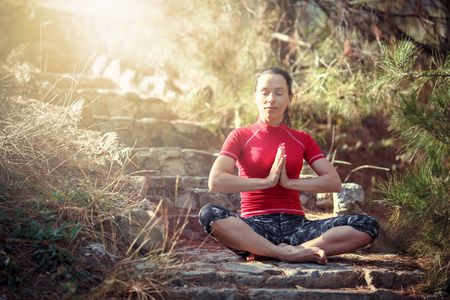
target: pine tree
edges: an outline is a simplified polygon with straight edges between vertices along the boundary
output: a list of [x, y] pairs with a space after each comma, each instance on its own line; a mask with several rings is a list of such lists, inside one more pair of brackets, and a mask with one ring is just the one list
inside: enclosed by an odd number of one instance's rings
[[407, 232], [409, 237], [407, 253], [423, 258], [427, 263], [427, 273], [422, 287], [424, 291], [450, 290], [450, 142], [450, 54], [443, 63], [429, 57], [429, 70], [417, 72], [419, 65], [423, 68], [419, 48], [410, 41], [402, 41], [384, 47], [383, 57], [380, 63], [383, 71], [374, 88], [381, 95], [379, 91], [396, 93], [395, 106], [392, 117], [392, 124], [394, 129], [404, 143], [404, 150], [411, 155], [410, 164], [404, 170], [392, 174], [389, 179], [378, 184], [378, 190], [391, 210], [389, 225], [398, 232]]

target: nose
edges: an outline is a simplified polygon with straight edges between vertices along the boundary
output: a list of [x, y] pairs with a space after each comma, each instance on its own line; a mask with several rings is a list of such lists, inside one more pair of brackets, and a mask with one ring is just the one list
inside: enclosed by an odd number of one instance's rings
[[274, 102], [274, 100], [273, 93], [268, 93], [270, 94], [266, 97], [268, 102], [270, 103]]

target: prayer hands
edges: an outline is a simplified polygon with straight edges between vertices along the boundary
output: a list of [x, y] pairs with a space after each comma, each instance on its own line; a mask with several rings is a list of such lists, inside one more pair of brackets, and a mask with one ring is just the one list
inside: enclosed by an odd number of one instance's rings
[[288, 176], [287, 177], [286, 164], [286, 157], [287, 157], [285, 153], [285, 145], [284, 143], [280, 145], [279, 150], [279, 151], [283, 157], [283, 161], [280, 172], [279, 184], [283, 187], [288, 189], [290, 187], [288, 187], [290, 180]]
[[286, 159], [285, 150], [285, 144], [283, 143], [279, 145], [275, 159], [271, 169], [268, 177], [267, 178], [272, 185], [273, 186], [275, 186], [280, 180], [283, 175], [287, 178], [285, 167], [285, 157]]
[[290, 179], [287, 175], [286, 166], [286, 154], [285, 157], [281, 171], [279, 182], [281, 186], [287, 189], [290, 189], [289, 185], [290, 181]]

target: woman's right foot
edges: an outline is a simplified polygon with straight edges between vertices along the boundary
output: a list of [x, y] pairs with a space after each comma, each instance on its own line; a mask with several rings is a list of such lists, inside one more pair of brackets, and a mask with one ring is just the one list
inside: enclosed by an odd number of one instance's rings
[[292, 246], [284, 243], [277, 245], [282, 249], [282, 253], [280, 259], [281, 261], [295, 263], [309, 262], [313, 262], [322, 265], [326, 265], [328, 262], [325, 251], [321, 249], [316, 247], [306, 248], [302, 246]]

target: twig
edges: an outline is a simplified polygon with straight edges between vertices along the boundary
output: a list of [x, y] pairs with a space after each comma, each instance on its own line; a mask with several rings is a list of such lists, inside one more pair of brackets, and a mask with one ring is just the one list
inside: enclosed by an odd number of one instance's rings
[[364, 168], [369, 168], [381, 170], [388, 171], [390, 171], [390, 169], [388, 168], [376, 166], [368, 165], [362, 165], [350, 171], [350, 172], [347, 176], [344, 181], [344, 184], [348, 180], [352, 173]]

